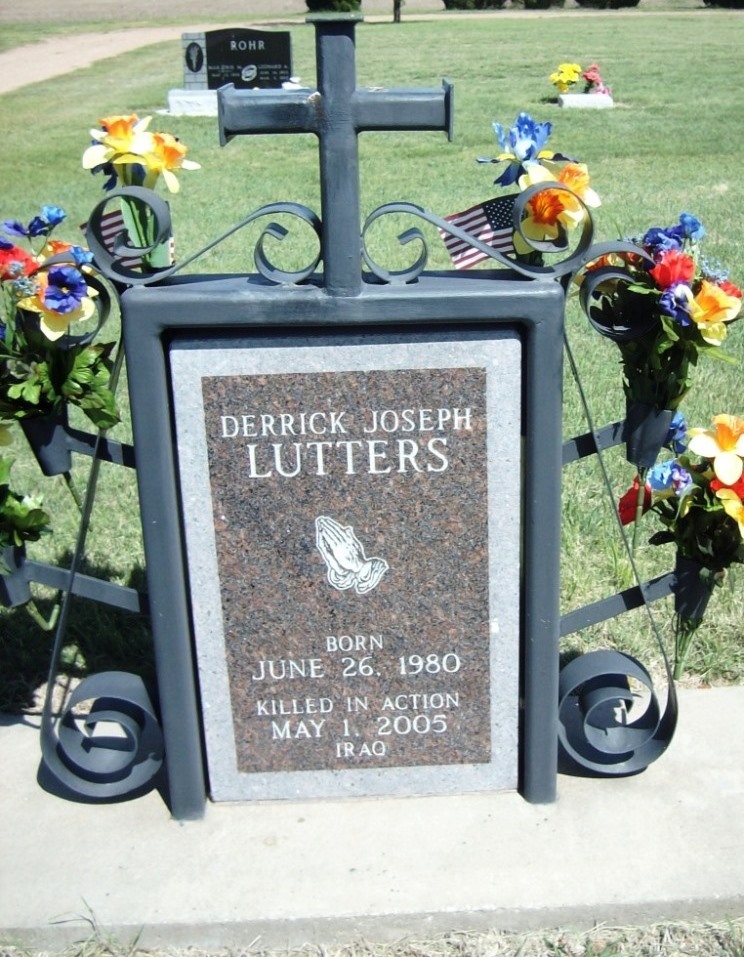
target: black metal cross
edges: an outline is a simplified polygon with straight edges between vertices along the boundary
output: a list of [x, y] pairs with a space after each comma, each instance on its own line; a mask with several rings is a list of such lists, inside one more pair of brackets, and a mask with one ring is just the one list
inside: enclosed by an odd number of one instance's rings
[[356, 296], [362, 290], [359, 167], [357, 135], [362, 131], [385, 130], [445, 130], [451, 140], [453, 113], [453, 86], [444, 79], [442, 89], [418, 90], [357, 89], [356, 83], [354, 27], [363, 17], [354, 15], [343, 17], [307, 17], [316, 27], [317, 90], [237, 90], [232, 86], [223, 87], [218, 94], [220, 134], [223, 145], [236, 135], [312, 132], [319, 138], [321, 190], [322, 248], [325, 288], [333, 296]]

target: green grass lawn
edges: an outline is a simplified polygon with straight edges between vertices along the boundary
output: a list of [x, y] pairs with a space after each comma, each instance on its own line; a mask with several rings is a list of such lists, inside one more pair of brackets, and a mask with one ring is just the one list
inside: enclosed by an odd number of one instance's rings
[[[670, 225], [684, 209], [697, 215], [707, 228], [706, 253], [729, 266], [733, 282], [744, 283], [744, 187], [741, 162], [744, 112], [739, 91], [744, 20], [736, 11], [704, 10], [647, 17], [613, 12], [583, 16], [443, 20], [360, 25], [356, 34], [359, 85], [398, 87], [438, 87], [444, 75], [455, 83], [455, 137], [452, 143], [437, 133], [374, 133], [361, 136], [362, 215], [388, 200], [410, 200], [442, 216], [499, 193], [492, 184], [495, 167], [477, 165], [476, 159], [499, 151], [490, 126], [495, 119], [509, 126], [522, 109], [555, 125], [550, 145], [587, 163], [603, 204], [595, 216], [597, 240], [642, 234], [650, 225]], [[215, 119], [162, 116], [169, 88], [182, 86], [179, 43], [158, 44], [0, 97], [1, 218], [29, 219], [42, 203], [54, 203], [68, 210], [68, 239], [102, 196], [101, 181], [82, 169], [79, 160], [100, 117], [115, 113], [154, 114], [153, 126], [179, 135], [203, 169], [182, 174], [182, 192], [170, 198], [179, 259], [192, 253], [261, 204], [290, 199], [320, 211], [316, 145], [312, 136], [240, 138], [221, 149]], [[564, 474], [563, 587], [565, 611], [630, 585], [628, 565], [595, 461], [570, 466]], [[122, 582], [141, 581], [143, 563], [133, 475], [104, 465], [87, 555], [88, 568]], [[77, 600], [71, 622], [66, 660], [71, 670], [123, 667], [148, 672], [148, 623]], [[744, 590], [717, 594], [689, 668], [694, 681], [739, 681], [744, 671], [741, 631]], [[568, 314], [568, 331], [595, 419], [600, 426], [623, 417], [617, 348], [592, 331], [572, 301]], [[0, 707], [19, 708], [46, 667], [50, 641], [21, 609], [2, 614]], [[48, 561], [66, 561], [74, 544], [76, 517], [67, 490], [56, 480], [43, 480], [17, 439], [15, 482], [42, 491], [55, 517], [55, 534], [31, 550]], [[560, 110], [547, 77], [565, 59], [599, 63], [617, 102], [613, 111]], [[723, 411], [741, 415], [741, 367], [710, 363], [698, 370], [697, 385], [683, 406], [691, 425], [707, 425], [711, 414]], [[659, 655], [644, 617], [632, 613], [570, 638], [566, 648], [612, 645], [637, 655], [650, 667], [658, 667]], [[257, 227], [241, 233], [200, 260], [197, 272], [251, 271]], [[291, 28], [294, 70], [309, 85], [315, 77], [313, 31], [304, 24]], [[564, 436], [586, 430], [575, 387], [566, 374]], [[642, 545], [638, 559], [645, 576], [671, 569], [671, 552]], [[626, 490], [634, 476], [618, 448], [607, 455], [616, 494]], [[744, 359], [744, 323], [732, 327], [727, 351]], [[431, 268], [447, 267], [445, 252], [431, 229]], [[670, 602], [665, 599], [654, 607], [669, 636]], [[381, 239], [380, 253], [394, 257], [395, 238]], [[308, 248], [303, 238], [289, 255], [302, 261]], [[75, 478], [84, 486], [86, 463], [76, 460]], [[130, 430], [126, 421], [112, 436], [127, 441]]]

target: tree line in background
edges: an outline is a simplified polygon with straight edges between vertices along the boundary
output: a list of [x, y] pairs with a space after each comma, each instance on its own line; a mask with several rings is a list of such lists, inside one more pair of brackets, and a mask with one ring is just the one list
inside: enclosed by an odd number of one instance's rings
[[[484, 10], [499, 9], [505, 6], [513, 7], [523, 7], [527, 9], [546, 9], [550, 7], [563, 7], [567, 0], [441, 0], [446, 10]], [[362, 10], [362, 0], [306, 0], [306, 6], [310, 12], [358, 12]], [[641, 0], [569, 0], [569, 5], [574, 3], [579, 6], [597, 9], [615, 9], [638, 6]], [[744, 0], [701, 0], [706, 7], [744, 8]], [[406, 0], [393, 0], [393, 13], [395, 22], [400, 21], [401, 9]]]

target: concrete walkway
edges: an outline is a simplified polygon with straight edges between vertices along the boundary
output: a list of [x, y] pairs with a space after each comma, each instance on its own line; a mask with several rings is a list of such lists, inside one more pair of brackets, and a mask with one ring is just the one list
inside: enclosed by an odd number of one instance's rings
[[0, 730], [0, 943], [56, 948], [88, 937], [91, 917], [124, 945], [142, 931], [139, 945], [276, 948], [357, 940], [384, 941], [451, 930], [526, 929], [537, 927], [647, 922], [692, 917], [714, 920], [744, 916], [744, 687], [680, 692], [680, 727], [668, 752], [641, 775], [622, 779], [559, 778], [559, 800], [551, 806], [528, 805], [516, 794], [209, 805], [203, 821], [181, 824], [172, 820], [158, 793], [111, 806], [74, 804], [49, 795], [36, 784], [39, 755], [36, 719], [6, 719]]

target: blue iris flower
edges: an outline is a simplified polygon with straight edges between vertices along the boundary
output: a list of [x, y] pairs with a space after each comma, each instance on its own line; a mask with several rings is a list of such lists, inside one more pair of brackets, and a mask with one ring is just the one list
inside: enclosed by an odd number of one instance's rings
[[49, 235], [55, 227], [66, 218], [66, 213], [61, 208], [51, 205], [44, 205], [41, 209], [40, 215], [34, 216], [26, 226], [17, 220], [5, 220], [1, 225], [6, 234], [22, 238], [32, 238]]
[[478, 162], [508, 162], [507, 167], [494, 182], [503, 186], [512, 185], [523, 171], [526, 164], [537, 160], [552, 131], [552, 124], [548, 122], [537, 123], [529, 114], [523, 112], [518, 115], [513, 126], [507, 130], [499, 122], [493, 122], [492, 127], [503, 153], [497, 159], [479, 159]]
[[514, 125], [510, 130], [507, 138], [500, 124], [494, 124], [493, 128], [499, 140], [500, 145], [503, 151], [510, 152], [518, 159], [523, 162], [534, 160], [545, 145], [552, 131], [552, 124], [548, 122], [538, 123], [527, 113], [519, 113]]
[[87, 285], [81, 273], [72, 266], [57, 266], [49, 270], [48, 277], [48, 284], [44, 293], [43, 303], [46, 308], [63, 315], [73, 312], [78, 309], [83, 299], [87, 294]]
[[0, 237], [0, 249], [4, 249], [7, 250], [13, 248], [13, 243], [1, 236]]
[[662, 294], [659, 301], [659, 309], [662, 313], [671, 317], [680, 325], [684, 327], [690, 326], [692, 321], [689, 310], [690, 288], [684, 283], [677, 283], [665, 290]]
[[16, 220], [4, 220], [2, 224], [2, 229], [6, 234], [20, 238], [27, 238], [29, 234], [27, 229], [23, 224]]
[[665, 443], [665, 446], [669, 448], [676, 454], [680, 454], [685, 451], [686, 447], [687, 428], [686, 421], [683, 414], [677, 409], [673, 415]]
[[36, 216], [28, 223], [26, 235], [31, 238], [47, 235], [50, 232], [51, 228], [48, 222], [41, 216]]
[[63, 222], [66, 217], [65, 211], [59, 207], [52, 205], [43, 205], [41, 211], [41, 217], [48, 225], [51, 229]]
[[646, 481], [653, 491], [659, 492], [672, 490], [676, 495], [681, 496], [692, 484], [690, 473], [675, 461], [672, 460], [657, 464], [648, 472]]
[[705, 236], [706, 232], [702, 224], [696, 217], [689, 213], [683, 212], [680, 216], [680, 224], [684, 231], [686, 237], [693, 242], [698, 242]]
[[681, 249], [684, 237], [683, 231], [681, 227], [676, 226], [667, 228], [653, 227], [648, 230], [643, 237], [642, 241], [642, 245], [649, 249], [655, 258], [664, 252], [671, 250], [677, 250]]

